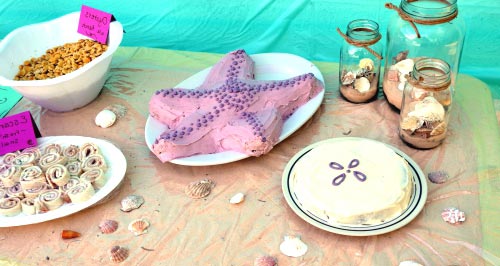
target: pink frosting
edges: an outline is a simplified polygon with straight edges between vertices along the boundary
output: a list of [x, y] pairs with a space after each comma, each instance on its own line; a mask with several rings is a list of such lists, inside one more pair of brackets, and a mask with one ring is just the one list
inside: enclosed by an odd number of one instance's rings
[[238, 50], [228, 54], [213, 67], [207, 76], [202, 85], [194, 89], [175, 88], [158, 90], [152, 97], [149, 104], [149, 110], [152, 117], [166, 125], [168, 129], [158, 137], [153, 146], [153, 153], [163, 162], [178, 158], [199, 154], [208, 154], [231, 150], [247, 154], [251, 156], [259, 156], [270, 151], [278, 140], [285, 120], [299, 107], [323, 90], [323, 84], [310, 73], [279, 81], [260, 81], [254, 80], [254, 61], [242, 50]]

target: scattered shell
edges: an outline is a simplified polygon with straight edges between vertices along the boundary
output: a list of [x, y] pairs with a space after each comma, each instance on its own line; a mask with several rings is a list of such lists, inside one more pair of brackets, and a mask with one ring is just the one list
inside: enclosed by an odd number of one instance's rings
[[287, 256], [292, 257], [298, 257], [302, 256], [307, 252], [308, 248], [308, 246], [301, 240], [299, 236], [285, 236], [283, 241], [280, 245], [280, 251]]
[[144, 198], [142, 196], [136, 195], [130, 195], [121, 200], [121, 210], [125, 212], [129, 212], [140, 207], [144, 202]]
[[410, 260], [406, 261], [403, 261], [399, 263], [399, 266], [424, 266], [421, 264], [413, 261], [409, 261]]
[[118, 263], [123, 261], [128, 257], [129, 253], [128, 249], [118, 246], [114, 246], [109, 250], [110, 260], [113, 262]]
[[452, 208], [447, 208], [442, 211], [441, 215], [443, 220], [446, 222], [451, 224], [462, 223], [465, 221], [465, 213], [456, 208]]
[[138, 236], [147, 233], [148, 231], [147, 229], [149, 228], [150, 224], [147, 220], [140, 218], [142, 219], [137, 219], [132, 221], [128, 226], [128, 230], [134, 233], [135, 236]]
[[62, 239], [71, 239], [76, 238], [81, 236], [82, 235], [78, 232], [70, 230], [63, 230], [61, 234]]
[[354, 88], [358, 91], [362, 93], [365, 92], [369, 91], [371, 86], [370, 83], [370, 81], [365, 77], [361, 77], [357, 79], [356, 79], [354, 83]]
[[370, 71], [374, 69], [374, 61], [369, 58], [362, 58], [359, 63], [359, 67], [368, 71]]
[[102, 128], [106, 128], [111, 126], [115, 123], [116, 119], [116, 114], [113, 112], [109, 110], [104, 109], [98, 113], [95, 119], [95, 121], [96, 125], [102, 127]]
[[118, 227], [118, 222], [113, 220], [104, 220], [98, 225], [102, 233], [107, 234], [108, 234], [112, 233], [116, 231]]
[[215, 187], [215, 183], [212, 180], [208, 179], [205, 179], [194, 182], [191, 182], [185, 189], [185, 194], [192, 198], [196, 199], [203, 198], [207, 196], [211, 193], [211, 190]]
[[352, 72], [348, 71], [350, 72], [347, 72], [344, 76], [343, 74], [342, 81], [342, 85], [348, 85], [353, 83], [356, 79], [356, 74]]
[[266, 255], [259, 257], [257, 257], [254, 261], [254, 266], [277, 266], [277, 259], [274, 257]]
[[245, 198], [245, 196], [242, 192], [238, 193], [231, 197], [229, 201], [232, 204], [237, 204], [243, 202]]
[[434, 172], [430, 172], [428, 175], [428, 179], [433, 183], [440, 184], [444, 183], [448, 180], [449, 176], [447, 172], [443, 171], [436, 171]]

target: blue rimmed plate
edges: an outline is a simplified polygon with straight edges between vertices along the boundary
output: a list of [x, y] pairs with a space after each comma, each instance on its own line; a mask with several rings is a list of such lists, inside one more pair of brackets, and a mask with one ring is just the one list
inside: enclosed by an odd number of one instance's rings
[[[343, 138], [334, 138], [318, 142], [310, 145], [293, 156], [286, 166], [282, 178], [282, 187], [285, 199], [290, 207], [297, 215], [310, 224], [326, 231], [343, 235], [356, 236], [369, 236], [387, 233], [398, 229], [406, 225], [416, 217], [424, 207], [427, 197], [428, 190], [425, 175], [416, 162], [400, 150], [390, 145], [382, 143], [406, 160], [413, 174], [413, 180], [414, 186], [408, 207], [398, 216], [382, 223], [370, 225], [355, 225], [336, 223], [331, 223], [320, 218], [303, 206], [295, 194], [294, 189], [296, 183], [292, 174], [295, 166], [304, 156], [317, 147], [332, 142], [343, 142], [358, 141], [363, 138], [345, 137]], [[378, 141], [367, 139], [363, 140], [379, 143]]]

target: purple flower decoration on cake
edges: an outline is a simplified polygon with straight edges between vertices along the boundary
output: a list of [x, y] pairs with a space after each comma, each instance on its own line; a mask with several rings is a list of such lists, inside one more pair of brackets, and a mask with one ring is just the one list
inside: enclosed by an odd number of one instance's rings
[[339, 170], [343, 171], [345, 169], [345, 172], [335, 177], [332, 181], [332, 185], [337, 186], [341, 184], [346, 179], [347, 175], [348, 174], [352, 172], [353, 174], [359, 181], [364, 182], [367, 178], [365, 174], [359, 171], [353, 170], [355, 171], [351, 171], [352, 168], [356, 168], [359, 164], [359, 160], [357, 159], [356, 159], [351, 160], [351, 161], [346, 169], [340, 164], [336, 162], [330, 162], [329, 167], [335, 170]]

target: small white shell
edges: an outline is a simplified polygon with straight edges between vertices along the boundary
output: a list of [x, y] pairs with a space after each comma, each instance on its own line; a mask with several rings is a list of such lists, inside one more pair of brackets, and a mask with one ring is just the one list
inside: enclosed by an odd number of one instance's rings
[[111, 126], [115, 123], [116, 119], [116, 115], [114, 112], [105, 109], [98, 113], [95, 119], [95, 124], [100, 127], [105, 128], [107, 128]]
[[412, 261], [408, 260], [409, 261], [403, 261], [399, 263], [399, 266], [422, 266], [422, 264]]
[[302, 256], [307, 252], [308, 248], [308, 246], [303, 242], [302, 241], [299, 236], [285, 236], [283, 241], [280, 245], [280, 251], [285, 255], [291, 257], [298, 257]]
[[370, 83], [370, 81], [365, 77], [361, 77], [357, 79], [356, 79], [354, 83], [354, 88], [360, 92], [362, 93], [365, 92], [369, 91], [371, 86]]
[[231, 197], [229, 201], [232, 204], [236, 204], [240, 203], [245, 200], [245, 196], [242, 192], [238, 193]]
[[374, 69], [374, 61], [369, 58], [362, 58], [359, 63], [359, 67], [368, 71], [370, 71]]

